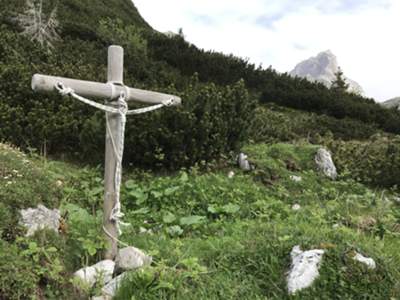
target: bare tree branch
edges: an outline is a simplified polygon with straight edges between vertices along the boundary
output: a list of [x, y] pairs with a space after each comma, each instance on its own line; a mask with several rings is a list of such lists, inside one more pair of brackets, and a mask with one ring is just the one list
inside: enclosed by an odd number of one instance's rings
[[43, 0], [36, 1], [34, 0], [26, 0], [26, 9], [24, 13], [19, 15], [14, 19], [22, 26], [23, 30], [22, 34], [30, 37], [31, 41], [36, 41], [43, 47], [50, 51], [50, 49], [54, 48], [53, 44], [55, 41], [61, 39], [57, 32], [59, 25], [57, 18], [57, 6], [53, 8], [49, 16], [46, 16], [43, 11]]

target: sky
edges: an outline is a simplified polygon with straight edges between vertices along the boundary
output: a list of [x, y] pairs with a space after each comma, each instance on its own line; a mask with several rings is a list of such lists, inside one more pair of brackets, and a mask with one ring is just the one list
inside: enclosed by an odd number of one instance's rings
[[346, 76], [358, 82], [364, 89], [366, 96], [374, 98], [379, 102], [395, 97], [400, 97], [400, 0], [224, 0], [132, 0], [140, 13], [153, 28], [162, 32], [183, 30], [186, 40], [205, 50], [213, 50], [246, 58], [251, 62], [266, 68], [270, 65], [279, 72], [289, 72], [300, 62], [321, 52], [329, 49], [337, 56], [339, 64]]

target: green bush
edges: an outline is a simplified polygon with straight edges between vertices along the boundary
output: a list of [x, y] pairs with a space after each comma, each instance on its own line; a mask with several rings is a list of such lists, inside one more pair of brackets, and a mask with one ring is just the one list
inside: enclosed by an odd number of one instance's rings
[[321, 136], [332, 136], [337, 139], [349, 140], [354, 139], [366, 139], [380, 131], [377, 126], [364, 123], [355, 119], [345, 118], [340, 120], [333, 117], [281, 107], [274, 104], [266, 104], [258, 107], [255, 111], [249, 130], [249, 136], [252, 141], [257, 142], [278, 142], [291, 141], [301, 139], [306, 139], [313, 141], [317, 139]]
[[[0, 55], [6, 58], [10, 65], [0, 69], [0, 138], [25, 148], [32, 147], [53, 154], [67, 154], [83, 160], [90, 160], [97, 163], [103, 161], [104, 139], [105, 131], [104, 114], [72, 99], [62, 98], [54, 93], [45, 95], [31, 92], [30, 87], [31, 75], [36, 72], [47, 73], [69, 77], [105, 81], [105, 48], [99, 51], [93, 43], [71, 40], [58, 46], [58, 51], [51, 54], [42, 53], [23, 37], [3, 30], [0, 34]], [[249, 96], [244, 84], [240, 81], [232, 86], [220, 87], [213, 84], [200, 84], [196, 76], [178, 92], [173, 86], [162, 89], [155, 81], [153, 89], [181, 95], [183, 102], [182, 107], [165, 108], [159, 111], [128, 118], [126, 132], [125, 161], [139, 166], [151, 168], [164, 167], [175, 169], [202, 161], [210, 161], [231, 150], [237, 149], [246, 138], [247, 128], [255, 103]], [[127, 57], [137, 58], [144, 56], [137, 53], [145, 51], [137, 33], [133, 27], [125, 33], [133, 39], [138, 41], [138, 46], [127, 47]], [[103, 23], [102, 29], [106, 37], [110, 26], [123, 26], [119, 23], [113, 24]], [[134, 85], [134, 77], [128, 75], [125, 81]], [[135, 63], [127, 61], [127, 69], [134, 69]], [[137, 63], [139, 70], [144, 68], [147, 58], [143, 57], [142, 67]], [[15, 45], [20, 52], [13, 51]]]
[[326, 143], [334, 155], [334, 161], [338, 168], [339, 172], [362, 182], [385, 187], [398, 186], [400, 175], [400, 137], [389, 138], [378, 134], [367, 141], [350, 141], [346, 142], [340, 141], [330, 141]]

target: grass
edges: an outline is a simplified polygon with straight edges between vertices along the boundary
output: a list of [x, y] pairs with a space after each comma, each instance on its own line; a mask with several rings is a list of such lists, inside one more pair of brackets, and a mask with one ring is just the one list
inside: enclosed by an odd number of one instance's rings
[[[243, 150], [256, 166], [256, 170], [247, 174], [233, 167], [205, 173], [197, 169], [185, 170], [170, 176], [138, 172], [126, 173], [122, 193], [123, 210], [126, 214], [124, 221], [130, 223], [121, 237], [124, 242], [139, 247], [154, 257], [154, 263], [148, 268], [129, 274], [115, 298], [120, 299], [394, 299], [400, 298], [400, 266], [399, 241], [400, 206], [394, 202], [391, 191], [370, 188], [347, 178], [331, 181], [317, 172], [312, 159], [318, 147], [309, 144], [258, 144], [246, 146]], [[52, 208], [60, 204], [64, 212], [68, 211], [68, 231], [57, 236], [45, 232], [31, 238], [20, 238], [22, 231], [15, 231], [13, 239], [5, 239], [5, 232], [11, 231], [12, 226], [2, 225], [0, 277], [0, 291], [10, 299], [45, 296], [49, 299], [80, 299], [96, 293], [96, 289], [78, 294], [69, 280], [72, 272], [81, 266], [99, 260], [103, 245], [100, 232], [102, 192], [101, 169], [82, 168], [60, 162], [44, 161], [34, 157], [28, 158], [15, 149], [2, 145], [0, 152], [0, 164], [3, 176], [15, 169], [24, 176], [15, 178], [12, 189], [2, 189], [8, 182], [0, 180], [2, 196], [10, 199], [16, 188], [18, 195], [27, 195], [2, 204], [7, 210], [35, 205], [41, 201]], [[292, 296], [287, 296], [286, 273], [290, 265], [289, 253], [296, 244], [305, 249], [321, 248], [326, 250], [320, 271], [321, 275], [312, 287]], [[377, 269], [372, 271], [351, 259], [355, 250], [376, 260]], [[58, 253], [52, 253], [53, 264], [43, 259], [52, 247], [57, 247]], [[14, 269], [27, 275], [23, 279], [18, 272], [5, 272], [11, 268], [10, 261], [15, 261]], [[37, 244], [39, 250], [27, 252], [32, 241]], [[33, 190], [39, 179], [45, 192]], [[303, 179], [298, 183], [290, 179], [291, 174]], [[29, 167], [18, 166], [24, 159], [29, 161]], [[292, 210], [292, 204], [300, 204], [301, 210]], [[232, 178], [226, 176], [231, 169], [237, 174]], [[18, 293], [11, 286], [19, 286]], [[60, 270], [54, 263], [58, 259]], [[35, 256], [39, 258], [39, 263], [34, 261]]]

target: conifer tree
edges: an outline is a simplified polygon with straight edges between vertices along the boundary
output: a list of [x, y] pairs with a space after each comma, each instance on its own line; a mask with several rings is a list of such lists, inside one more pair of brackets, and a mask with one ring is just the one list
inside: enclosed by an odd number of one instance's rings
[[336, 71], [335, 75], [335, 79], [336, 80], [332, 81], [331, 89], [337, 92], [342, 93], [346, 92], [348, 89], [350, 84], [346, 83], [346, 79], [344, 77], [343, 72], [339, 66], [337, 73]]

